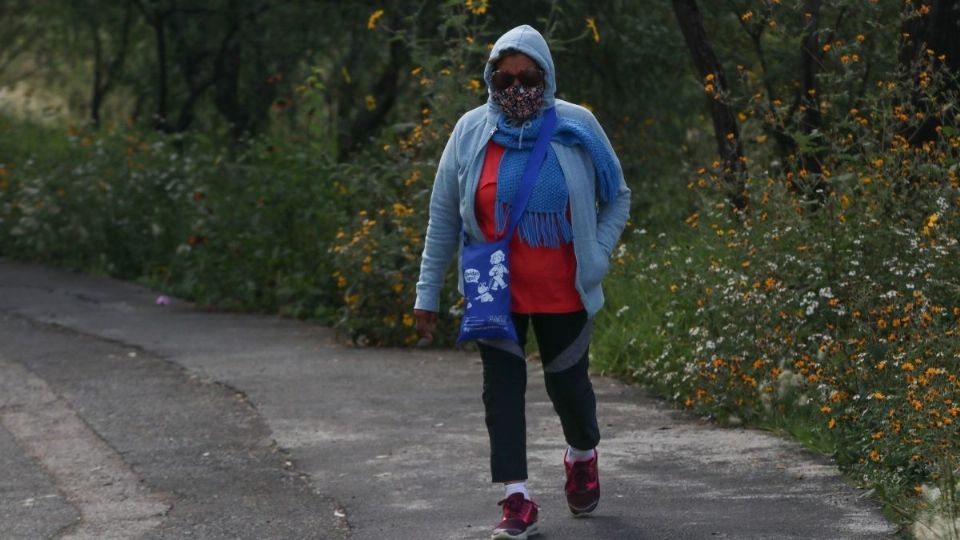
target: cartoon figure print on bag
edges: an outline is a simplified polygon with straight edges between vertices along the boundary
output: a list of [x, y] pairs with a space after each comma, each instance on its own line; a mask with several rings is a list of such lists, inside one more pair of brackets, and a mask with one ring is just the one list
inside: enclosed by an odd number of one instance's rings
[[487, 283], [478, 283], [477, 289], [480, 294], [475, 298], [483, 303], [495, 301], [493, 296], [490, 292], [489, 293], [490, 289]]
[[498, 250], [491, 254], [490, 262], [492, 266], [488, 274], [493, 278], [493, 284], [491, 288], [495, 291], [507, 288], [507, 284], [503, 278], [503, 276], [509, 272], [504, 262], [506, 257], [505, 253], [501, 250]]
[[[478, 295], [471, 298], [484, 303], [494, 302], [495, 298], [491, 293], [495, 291], [507, 289], [508, 285], [504, 277], [509, 271], [504, 263], [506, 259], [506, 254], [501, 249], [491, 253], [490, 260], [491, 267], [488, 274], [492, 279], [492, 281], [484, 282], [480, 282], [481, 271], [475, 268], [464, 269], [463, 274], [463, 279], [465, 284], [476, 284]], [[470, 297], [468, 296], [468, 307], [470, 307]]]

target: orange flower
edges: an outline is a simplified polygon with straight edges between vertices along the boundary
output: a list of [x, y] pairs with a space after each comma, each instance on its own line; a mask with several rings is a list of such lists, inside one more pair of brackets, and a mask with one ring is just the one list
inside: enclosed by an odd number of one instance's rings
[[384, 14], [384, 9], [377, 9], [372, 13], [368, 19], [367, 25], [367, 29], [371, 30], [375, 29], [379, 20]]
[[597, 43], [601, 42], [600, 41], [600, 36], [597, 28], [595, 19], [592, 16], [586, 19], [588, 29], [591, 31], [593, 40]]

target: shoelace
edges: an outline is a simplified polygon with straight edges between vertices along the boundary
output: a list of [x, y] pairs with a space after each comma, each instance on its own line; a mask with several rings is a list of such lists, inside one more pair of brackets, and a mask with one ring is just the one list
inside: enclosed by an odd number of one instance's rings
[[582, 491], [586, 490], [587, 486], [594, 481], [594, 476], [588, 465], [588, 462], [575, 463], [573, 467], [572, 477], [575, 491]]
[[504, 518], [515, 517], [523, 518], [523, 509], [527, 500], [522, 497], [508, 497], [499, 501], [496, 503], [504, 508]]

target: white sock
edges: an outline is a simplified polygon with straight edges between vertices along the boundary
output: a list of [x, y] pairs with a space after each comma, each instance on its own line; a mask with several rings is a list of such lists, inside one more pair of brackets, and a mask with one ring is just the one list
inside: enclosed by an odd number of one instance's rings
[[516, 493], [522, 493], [526, 500], [531, 500], [526, 483], [527, 482], [519, 482], [515, 483], [505, 484], [505, 498], [509, 497]]
[[585, 450], [580, 450], [570, 446], [567, 451], [566, 460], [567, 462], [574, 463], [580, 461], [590, 461], [595, 455], [595, 449]]

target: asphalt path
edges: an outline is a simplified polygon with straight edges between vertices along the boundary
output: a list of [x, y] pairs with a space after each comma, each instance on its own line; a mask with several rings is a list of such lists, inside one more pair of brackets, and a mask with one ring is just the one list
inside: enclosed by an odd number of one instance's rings
[[[501, 487], [489, 483], [487, 444], [480, 397], [480, 366], [477, 354], [445, 350], [360, 349], [340, 345], [330, 329], [276, 317], [217, 313], [177, 300], [157, 306], [155, 292], [127, 283], [0, 260], [0, 538], [275, 538], [438, 539], [487, 538], [498, 517]], [[594, 377], [603, 439], [600, 446], [602, 501], [594, 517], [572, 520], [563, 503], [562, 431], [544, 390], [539, 365], [531, 361], [527, 400], [530, 485], [540, 506], [542, 539], [873, 539], [894, 537], [895, 528], [882, 517], [877, 505], [842, 477], [831, 462], [775, 435], [757, 430], [720, 428], [652, 397], [645, 390], [603, 377]]]

